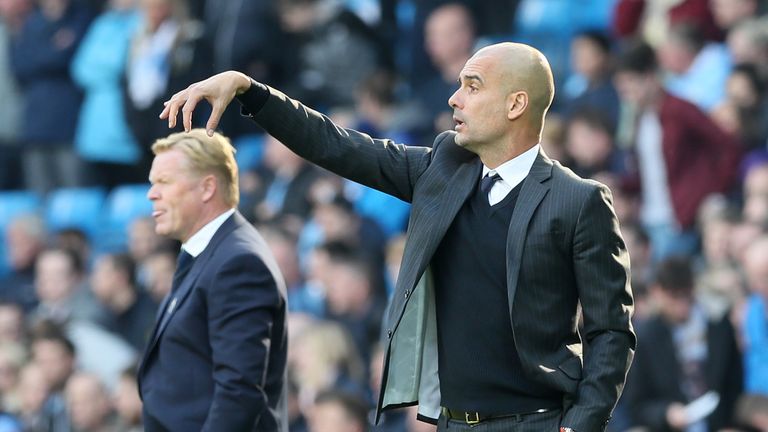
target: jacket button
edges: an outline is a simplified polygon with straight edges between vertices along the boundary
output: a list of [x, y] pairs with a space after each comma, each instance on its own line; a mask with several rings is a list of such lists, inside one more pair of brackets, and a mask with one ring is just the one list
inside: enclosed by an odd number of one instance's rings
[[411, 291], [410, 290], [406, 290], [404, 294], [405, 299], [408, 299], [411, 293]]
[[388, 329], [387, 332], [387, 338], [390, 339], [392, 338], [392, 333], [393, 333], [391, 329]]

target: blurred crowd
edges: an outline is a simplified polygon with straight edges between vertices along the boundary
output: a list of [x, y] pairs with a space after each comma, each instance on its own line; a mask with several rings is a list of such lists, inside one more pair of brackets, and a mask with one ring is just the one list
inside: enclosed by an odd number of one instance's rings
[[[166, 98], [195, 81], [228, 69], [240, 70], [331, 116], [339, 124], [407, 144], [429, 146], [437, 132], [454, 128], [448, 101], [464, 63], [479, 46], [504, 40], [526, 42], [542, 50], [552, 64], [558, 89], [540, 143], [548, 155], [579, 174], [608, 184], [631, 260], [638, 348], [625, 390], [608, 430], [768, 431], [768, 4], [762, 0], [98, 0], [0, 0], [0, 259], [0, 431], [141, 431], [141, 402], [136, 391], [135, 368], [154, 323], [157, 305], [170, 289], [179, 245], [157, 237], [144, 204], [137, 213], [110, 207], [111, 197], [128, 184], [145, 193], [153, 140], [170, 132], [157, 117]], [[378, 427], [369, 423], [382, 371], [379, 325], [401, 263], [409, 204], [339, 178], [307, 163], [242, 118], [235, 107], [226, 112], [220, 128], [238, 148], [242, 213], [258, 227], [274, 252], [289, 288], [289, 376], [291, 432], [434, 431], [434, 426], [418, 422], [410, 407], [387, 413]], [[702, 419], [692, 418], [685, 405], [702, 397], [717, 401]], [[107, 211], [122, 217], [117, 228], [100, 227]]]

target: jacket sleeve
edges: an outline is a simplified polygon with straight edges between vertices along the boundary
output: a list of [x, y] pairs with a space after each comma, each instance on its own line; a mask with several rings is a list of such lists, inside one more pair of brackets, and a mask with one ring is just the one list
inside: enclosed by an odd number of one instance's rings
[[585, 342], [583, 377], [578, 386], [571, 406], [565, 413], [561, 424], [580, 432], [603, 430], [620, 395], [634, 354], [636, 339], [631, 323], [633, 301], [630, 286], [629, 257], [620, 233], [618, 222], [612, 207], [612, 197], [607, 187], [600, 185], [593, 188], [584, 203], [578, 217], [573, 244], [573, 259], [579, 297], [582, 307], [584, 319], [583, 335]]
[[214, 387], [213, 399], [202, 431], [208, 432], [221, 431], [249, 431], [268, 410], [267, 399], [264, 390], [267, 377], [267, 365], [270, 354], [270, 343], [274, 320], [283, 303], [273, 276], [261, 259], [254, 255], [240, 255], [225, 262], [217, 272], [213, 284], [206, 291], [208, 330], [212, 354]]
[[431, 156], [431, 148], [410, 146], [398, 144], [386, 139], [374, 139], [367, 135], [351, 129], [345, 129], [335, 124], [326, 116], [305, 106], [274, 89], [269, 88], [270, 94], [263, 106], [252, 115], [253, 120], [298, 155], [341, 176], [389, 194], [411, 203], [414, 188], [417, 181], [429, 164]]

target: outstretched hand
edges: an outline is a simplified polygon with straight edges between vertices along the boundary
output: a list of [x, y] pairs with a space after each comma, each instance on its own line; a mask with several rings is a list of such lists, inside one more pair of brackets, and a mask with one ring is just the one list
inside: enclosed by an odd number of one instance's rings
[[207, 135], [212, 136], [226, 108], [236, 95], [243, 93], [250, 88], [251, 82], [249, 77], [239, 72], [233, 71], [227, 71], [213, 76], [205, 80], [193, 84], [172, 96], [169, 100], [164, 103], [165, 106], [159, 117], [163, 119], [167, 119], [169, 128], [175, 128], [180, 107], [182, 112], [182, 123], [185, 131], [189, 132], [192, 128], [192, 115], [197, 104], [204, 99], [212, 106], [212, 112], [206, 124]]

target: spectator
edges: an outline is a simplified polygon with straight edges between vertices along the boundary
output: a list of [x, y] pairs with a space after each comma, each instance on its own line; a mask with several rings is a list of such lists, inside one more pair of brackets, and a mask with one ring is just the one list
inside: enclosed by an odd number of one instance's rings
[[674, 254], [690, 254], [697, 249], [697, 237], [693, 227], [700, 203], [711, 193], [727, 191], [734, 179], [742, 150], [736, 139], [719, 128], [705, 115], [694, 106], [665, 92], [658, 78], [656, 55], [651, 47], [643, 43], [633, 43], [620, 59], [616, 82], [623, 103], [630, 105], [636, 112], [636, 127], [633, 134], [642, 194], [640, 218], [651, 240], [653, 260], [657, 261]]
[[86, 320], [96, 322], [100, 321], [101, 310], [90, 293], [83, 285], [84, 268], [79, 256], [70, 249], [50, 248], [43, 251], [37, 258], [34, 285], [39, 304], [31, 314], [32, 321], [49, 320], [62, 324], [70, 320]]
[[0, 413], [9, 413], [16, 414], [20, 413], [22, 407], [21, 402], [20, 373], [26, 362], [26, 351], [23, 345], [14, 342], [4, 341], [0, 346]]
[[618, 94], [611, 80], [613, 65], [613, 59], [611, 53], [611, 40], [605, 35], [598, 31], [585, 31], [574, 36], [571, 42], [571, 66], [574, 72], [566, 81], [564, 86], [565, 100], [565, 109], [567, 113], [577, 112], [585, 108], [597, 111], [608, 117], [612, 129], [615, 129], [617, 124], [620, 104]]
[[20, 30], [26, 17], [31, 10], [32, 2], [28, 0], [2, 0], [0, 4], [0, 100], [4, 100], [0, 107], [0, 158], [0, 189], [9, 188], [18, 188], [22, 186], [18, 179], [22, 173], [17, 169], [19, 153], [22, 148], [17, 140], [21, 118], [22, 102], [18, 85], [13, 75], [10, 50], [11, 40]]
[[119, 383], [114, 393], [113, 402], [117, 416], [117, 420], [115, 428], [115, 432], [142, 432], [144, 429], [142, 423], [142, 402], [139, 397], [135, 367], [131, 367], [124, 370], [121, 375]]
[[141, 351], [148, 340], [154, 325], [157, 307], [148, 294], [137, 286], [135, 264], [128, 254], [105, 254], [97, 260], [91, 279], [91, 287], [97, 299], [106, 310], [105, 328], [119, 336], [134, 347], [137, 351]]
[[709, 3], [715, 22], [720, 29], [726, 32], [733, 28], [743, 21], [757, 16], [760, 8], [760, 0], [710, 0]]
[[36, 305], [37, 301], [34, 290], [35, 264], [37, 258], [45, 246], [46, 238], [46, 231], [43, 221], [38, 215], [26, 214], [13, 219], [6, 229], [5, 237], [6, 249], [9, 259], [11, 272], [0, 281], [0, 300], [16, 303], [23, 307], [25, 311], [29, 311]]
[[727, 44], [734, 64], [751, 64], [756, 68], [759, 76], [764, 80], [768, 79], [768, 17], [763, 16], [758, 18], [745, 20], [741, 22], [728, 33]]
[[603, 171], [607, 171], [613, 174], [622, 175], [627, 172], [625, 156], [623, 152], [615, 146], [613, 139], [614, 132], [609, 119], [603, 112], [592, 109], [583, 109], [573, 113], [569, 120], [566, 132], [565, 148], [570, 160], [564, 163], [578, 175], [585, 178], [591, 178], [596, 174]]
[[142, 282], [153, 301], [159, 305], [165, 297], [171, 290], [173, 275], [175, 271], [178, 252], [160, 248], [154, 251], [145, 259], [140, 272], [142, 276], [143, 282]]
[[0, 344], [20, 344], [25, 342], [26, 336], [24, 323], [26, 318], [23, 309], [17, 304], [8, 302], [8, 303], [0, 302]]
[[170, 96], [173, 90], [209, 74], [210, 56], [203, 43], [204, 30], [201, 23], [190, 18], [186, 0], [140, 0], [140, 12], [144, 18], [132, 39], [126, 69], [125, 89], [126, 117], [132, 133], [142, 150], [142, 159], [141, 168], [136, 171], [145, 174], [149, 172], [152, 158], [150, 147], [155, 140], [167, 136], [166, 127], [163, 122], [157, 121], [157, 114], [162, 108], [162, 102]]
[[330, 390], [319, 394], [316, 399], [309, 418], [309, 432], [368, 432], [367, 407], [359, 398], [354, 395], [334, 390]]
[[[688, 259], [671, 258], [659, 263], [654, 281], [650, 291], [659, 312], [638, 329], [638, 346], [651, 346], [655, 349], [638, 350], [627, 383], [626, 394], [635, 425], [649, 428], [655, 431], [690, 430], [694, 429], [716, 431], [734, 424], [734, 410], [736, 401], [742, 389], [742, 370], [741, 357], [735, 338], [735, 332], [727, 316], [714, 317], [708, 316], [695, 300], [693, 274]], [[685, 405], [709, 392], [714, 390], [719, 396], [719, 403], [714, 411], [701, 420], [692, 422], [687, 416]]]
[[127, 124], [121, 87], [131, 39], [138, 25], [139, 18], [135, 10], [136, 0], [110, 0], [108, 10], [98, 16], [89, 29], [72, 62], [72, 77], [85, 93], [85, 98], [81, 108], [75, 135], [75, 146], [80, 157], [90, 164], [88, 168], [93, 183], [111, 188], [124, 183], [136, 183], [144, 179], [145, 174], [134, 168], [143, 155]]
[[66, 403], [71, 422], [73, 432], [114, 432], [114, 424], [110, 399], [104, 386], [95, 375], [80, 372], [73, 375], [68, 381], [66, 387]]
[[50, 432], [69, 432], [69, 418], [66, 408], [64, 393], [67, 382], [75, 369], [76, 355], [75, 346], [64, 334], [60, 327], [47, 323], [40, 323], [33, 335], [31, 346], [32, 358], [33, 362], [41, 368], [48, 394], [42, 409], [42, 414], [45, 422], [49, 427]]
[[721, 128], [739, 137], [744, 146], [749, 149], [758, 149], [764, 146], [768, 137], [768, 100], [765, 95], [766, 83], [759, 75], [756, 67], [751, 64], [741, 64], [734, 67], [729, 76], [725, 88], [726, 99], [711, 113], [713, 118]]
[[281, 43], [284, 76], [292, 77], [289, 82], [282, 84], [288, 94], [324, 107], [351, 106], [354, 100], [354, 93], [364, 78], [376, 70], [388, 64], [388, 59], [377, 35], [353, 13], [346, 9], [341, 2], [333, 0], [278, 0], [279, 23], [286, 34]]
[[441, 132], [447, 129], [452, 129], [454, 125], [452, 118], [453, 113], [447, 103], [448, 99], [457, 87], [456, 78], [466, 62], [472, 56], [475, 43], [475, 25], [471, 12], [461, 3], [451, 2], [436, 8], [429, 14], [424, 27], [426, 52], [439, 74], [420, 82], [415, 88], [415, 97], [425, 108], [434, 125], [433, 132]]
[[697, 26], [687, 23], [680, 23], [671, 27], [668, 37], [661, 44], [658, 51], [659, 62], [661, 66], [669, 75], [665, 82], [665, 86], [670, 93], [694, 104], [705, 112], [710, 112], [725, 99], [725, 84], [731, 68], [730, 56], [725, 45], [718, 43], [707, 43], [701, 31]]
[[82, 162], [77, 156], [73, 144], [76, 123], [82, 96], [72, 81], [69, 73], [71, 60], [90, 22], [90, 13], [78, 1], [66, 0], [42, 0], [25, 22], [21, 30], [12, 41], [12, 62], [15, 77], [21, 87], [24, 107], [19, 138], [24, 143], [23, 164], [26, 186], [42, 195], [55, 187], [79, 186], [84, 184]]
[[289, 150], [273, 137], [267, 136], [265, 140], [263, 167], [255, 172], [247, 173], [248, 176], [256, 176], [259, 187], [248, 191], [244, 191], [245, 197], [241, 206], [250, 220], [265, 221], [281, 216], [293, 219], [290, 223], [301, 225], [311, 212], [311, 205], [308, 195], [309, 189], [318, 177], [317, 169]]
[[[20, 374], [20, 384], [19, 382], [21, 408], [19, 417], [22, 423], [24, 432], [53, 432], [54, 430], [44, 412], [44, 406], [49, 394], [50, 390], [44, 373], [42, 367], [35, 363], [29, 363], [22, 370]], [[66, 429], [58, 429], [58, 432]]]
[[759, 394], [768, 397], [768, 309], [766, 305], [768, 301], [768, 238], [764, 235], [758, 238], [748, 247], [744, 256], [743, 264], [746, 275], [750, 293], [746, 306], [743, 328], [745, 367], [745, 391], [750, 394]]

